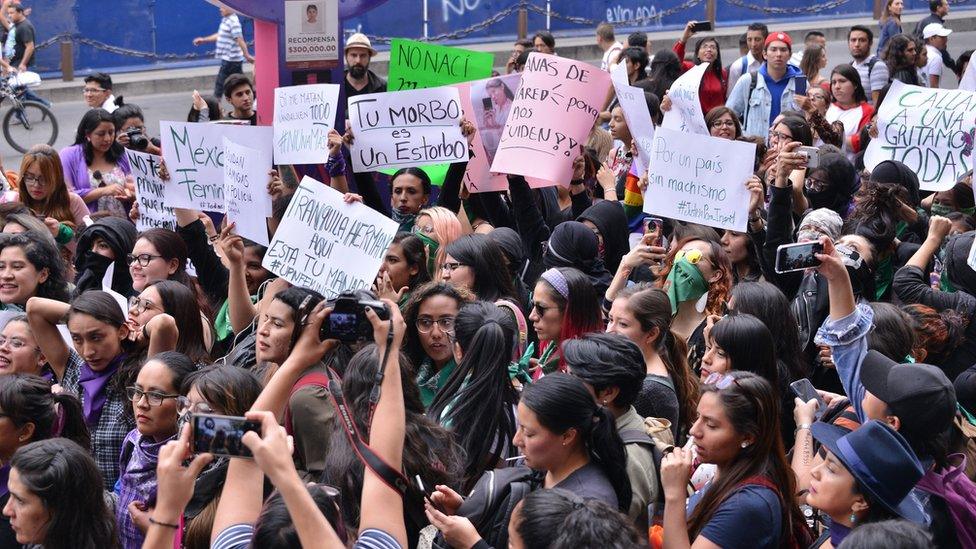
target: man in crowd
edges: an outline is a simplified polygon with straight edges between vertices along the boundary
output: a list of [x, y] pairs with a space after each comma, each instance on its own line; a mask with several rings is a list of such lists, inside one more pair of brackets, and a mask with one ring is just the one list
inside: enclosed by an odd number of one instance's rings
[[254, 58], [249, 54], [247, 44], [244, 39], [241, 25], [237, 14], [225, 7], [219, 7], [222, 19], [217, 32], [209, 36], [194, 38], [193, 45], [198, 46], [204, 43], [216, 42], [215, 56], [222, 62], [215, 81], [214, 96], [218, 98], [222, 95], [226, 79], [233, 74], [239, 74], [243, 72], [243, 61], [254, 63]]
[[223, 86], [225, 97], [232, 107], [232, 111], [227, 116], [232, 119], [248, 121], [252, 125], [257, 125], [257, 113], [254, 107], [254, 89], [253, 84], [249, 78], [242, 74], [233, 74], [227, 78]]
[[[34, 64], [35, 42], [35, 29], [33, 25], [27, 18], [27, 12], [20, 2], [5, 2], [4, 10], [6, 17], [6, 25], [7, 35], [3, 47], [3, 55], [0, 61], [5, 72], [15, 71], [20, 72], [26, 71]], [[40, 102], [50, 107], [51, 103], [36, 94], [28, 87], [25, 93], [25, 99]]]
[[943, 61], [943, 53], [946, 49], [949, 35], [953, 32], [939, 23], [930, 23], [924, 28], [923, 33], [928, 60], [925, 71], [928, 76], [928, 80], [927, 85], [932, 88], [936, 88], [940, 87], [942, 75], [946, 67]]
[[527, 39], [519, 39], [514, 43], [512, 52], [506, 64], [506, 73], [509, 74], [516, 72], [517, 61], [523, 52], [533, 49], [533, 44], [531, 40]]
[[118, 107], [115, 97], [112, 92], [113, 85], [111, 75], [101, 72], [91, 74], [85, 78], [83, 92], [86, 103], [91, 109], [101, 108], [113, 113]]
[[[749, 73], [755, 73], [763, 63], [764, 59], [763, 54], [765, 41], [769, 33], [768, 28], [765, 24], [759, 23], [753, 23], [748, 26], [746, 36], [747, 44], [749, 48], [749, 52], [732, 63], [729, 68], [728, 82], [731, 83], [737, 82], [742, 75]], [[728, 93], [731, 95], [733, 87], [731, 84], [728, 88]]]
[[620, 53], [623, 49], [623, 45], [615, 39], [614, 27], [606, 21], [596, 27], [596, 39], [597, 45], [603, 52], [601, 64], [601, 70], [607, 71], [611, 71], [618, 61]]
[[344, 89], [347, 97], [352, 97], [356, 95], [383, 92], [387, 91], [387, 83], [373, 72], [369, 67], [371, 59], [377, 52], [372, 48], [369, 38], [359, 32], [350, 36], [347, 40], [344, 48], [346, 68], [344, 82]]
[[788, 34], [781, 32], [775, 32], [766, 37], [762, 54], [766, 61], [761, 65], [756, 74], [743, 74], [734, 85], [727, 104], [739, 117], [743, 125], [742, 130], [744, 135], [766, 137], [771, 123], [783, 109], [798, 110], [794, 98], [794, 77], [804, 75], [798, 68], [788, 63], [792, 47], [792, 41]]
[[851, 65], [858, 71], [861, 81], [869, 102], [875, 105], [881, 90], [887, 83], [889, 73], [886, 63], [870, 52], [873, 50], [873, 33], [867, 26], [856, 25], [850, 28], [848, 35], [848, 45], [852, 59]]
[[933, 22], [945, 26], [945, 18], [949, 12], [949, 6], [947, 0], [930, 0], [929, 4], [930, 14], [917, 23], [913, 32], [916, 37], [920, 39], [924, 39], [923, 32], [925, 27]]
[[826, 39], [824, 33], [820, 31], [809, 31], [804, 38], [804, 47], [794, 52], [790, 59], [789, 63], [799, 67], [803, 57], [805, 50], [813, 45], [818, 45], [822, 48], [826, 49]]

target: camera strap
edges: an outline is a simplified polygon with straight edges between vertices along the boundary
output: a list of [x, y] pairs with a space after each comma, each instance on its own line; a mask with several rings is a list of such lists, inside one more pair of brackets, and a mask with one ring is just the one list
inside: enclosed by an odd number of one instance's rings
[[385, 374], [385, 368], [391, 352], [394, 334], [393, 331], [393, 322], [390, 318], [385, 351], [381, 362], [374, 380], [369, 399], [369, 408], [366, 426], [368, 432], [371, 428], [374, 413], [381, 395], [381, 387]]

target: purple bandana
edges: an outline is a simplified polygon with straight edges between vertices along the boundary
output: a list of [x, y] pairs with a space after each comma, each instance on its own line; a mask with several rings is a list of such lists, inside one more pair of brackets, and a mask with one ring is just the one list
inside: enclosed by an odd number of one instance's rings
[[121, 354], [112, 361], [104, 370], [97, 372], [93, 371], [88, 364], [83, 362], [80, 369], [79, 384], [82, 389], [82, 396], [85, 419], [89, 428], [94, 429], [98, 424], [102, 410], [108, 398], [107, 391], [107, 385], [125, 358], [125, 354]]

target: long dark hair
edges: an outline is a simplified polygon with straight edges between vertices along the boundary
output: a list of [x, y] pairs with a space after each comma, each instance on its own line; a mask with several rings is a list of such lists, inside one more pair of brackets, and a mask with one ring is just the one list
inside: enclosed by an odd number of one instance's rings
[[601, 547], [605, 549], [629, 549], [639, 547], [638, 536], [631, 521], [602, 501], [584, 498], [559, 488], [537, 490], [525, 496], [519, 504], [515, 526], [525, 549], [545, 549], [579, 547]]
[[654, 287], [649, 283], [641, 283], [626, 288], [617, 294], [616, 299], [627, 299], [627, 309], [632, 313], [645, 333], [657, 328], [660, 336], [654, 342], [655, 349], [665, 366], [674, 385], [678, 402], [680, 425], [679, 432], [687, 432], [697, 415], [696, 408], [698, 397], [698, 381], [693, 378], [687, 358], [688, 354], [688, 346], [684, 339], [671, 331], [672, 318], [670, 301], [665, 291]]
[[502, 299], [510, 299], [517, 302], [521, 301], [516, 294], [512, 280], [507, 269], [503, 268], [506, 263], [505, 255], [497, 244], [485, 234], [472, 234], [463, 236], [449, 244], [446, 248], [446, 254], [451, 256], [461, 263], [470, 267], [474, 273], [474, 283], [471, 291], [481, 300], [492, 302]]
[[151, 283], [146, 287], [154, 287], [160, 295], [161, 304], [165, 312], [173, 317], [179, 329], [179, 336], [175, 350], [180, 352], [187, 356], [195, 363], [210, 363], [210, 355], [206, 348], [201, 313], [192, 289], [174, 280], [162, 280]]
[[755, 281], [753, 282], [742, 282], [733, 287], [732, 294], [734, 301], [734, 308], [737, 313], [753, 315], [763, 322], [772, 334], [776, 359], [783, 362], [786, 366], [791, 378], [795, 380], [809, 376], [808, 367], [804, 366], [797, 321], [790, 307], [790, 302], [779, 288], [767, 281]]
[[713, 326], [710, 335], [716, 344], [724, 350], [731, 362], [732, 370], [752, 372], [766, 379], [779, 392], [780, 381], [772, 333], [762, 321], [751, 314], [735, 313], [724, 317]]
[[562, 343], [562, 352], [570, 372], [593, 387], [594, 391], [600, 391], [617, 386], [619, 391], [613, 403], [617, 407], [626, 409], [634, 403], [641, 389], [642, 382], [646, 375], [646, 370], [643, 354], [637, 344], [622, 335], [607, 333], [591, 333]]
[[[896, 71], [907, 70], [914, 73], [915, 63], [908, 60], [906, 53], [908, 46], [915, 43], [914, 37], [905, 34], [898, 34], [888, 39], [881, 57], [885, 62], [889, 70], [889, 74], [894, 75]], [[915, 82], [906, 82], [912, 84], [917, 83], [918, 78], [915, 76]]]
[[[773, 386], [765, 379], [751, 372], [737, 371], [729, 374], [735, 381], [722, 390], [712, 384], [702, 386], [703, 395], [715, 392], [735, 431], [741, 436], [753, 436], [753, 442], [740, 450], [730, 464], [708, 489], [688, 518], [689, 537], [693, 540], [698, 536], [725, 500], [738, 490], [746, 479], [757, 476], [765, 477], [775, 486], [781, 509], [780, 547], [790, 547], [796, 531], [806, 532], [805, 520], [795, 501], [796, 480], [785, 454], [784, 444], [780, 434], [780, 421], [781, 411], [780, 400]], [[803, 546], [810, 540], [802, 540]]]
[[[88, 139], [88, 135], [95, 131], [99, 125], [105, 122], [111, 123], [115, 132], [115, 120], [112, 114], [105, 110], [100, 108], [88, 110], [83, 116], [77, 128], [74, 145], [81, 145], [84, 153], [86, 164], [90, 166], [94, 159], [94, 151], [90, 142]], [[105, 153], [106, 162], [115, 163], [125, 155], [124, 147], [113, 139], [113, 143]]]
[[0, 376], [0, 409], [18, 428], [31, 422], [34, 426], [31, 442], [56, 437], [66, 438], [73, 441], [86, 450], [90, 450], [90, 434], [84, 416], [80, 400], [68, 392], [52, 393], [50, 381], [35, 375], [17, 373]]
[[510, 447], [516, 428], [514, 408], [517, 404], [518, 396], [509, 378], [508, 370], [518, 329], [509, 314], [490, 302], [478, 301], [463, 305], [455, 320], [455, 340], [465, 354], [444, 385], [438, 392], [428, 410], [429, 417], [452, 429], [458, 442], [466, 451], [464, 486], [470, 487], [486, 469], [491, 469]]
[[452, 299], [457, 303], [459, 310], [465, 303], [473, 300], [470, 292], [455, 287], [447, 283], [441, 282], [431, 282], [414, 290], [403, 312], [406, 325], [406, 334], [404, 346], [404, 351], [414, 367], [418, 367], [426, 356], [425, 352], [420, 341], [419, 332], [416, 327], [420, 307], [424, 301], [432, 297], [440, 295]]
[[37, 271], [48, 269], [48, 275], [45, 281], [38, 284], [35, 291], [35, 296], [66, 302], [69, 298], [67, 288], [65, 264], [59, 252], [49, 239], [42, 235], [29, 230], [19, 234], [5, 235], [0, 238], [0, 250], [11, 247], [17, 247], [21, 249], [28, 260]]
[[681, 64], [676, 54], [670, 49], [662, 49], [655, 52], [653, 59], [650, 64], [650, 72], [648, 78], [653, 84], [652, 89], [648, 90], [655, 94], [659, 98], [664, 97], [667, 92], [675, 80], [680, 76], [681, 70]]
[[723, 73], [723, 65], [721, 55], [721, 50], [719, 42], [714, 37], [703, 37], [698, 40], [695, 45], [695, 61], [696, 65], [702, 62], [699, 55], [700, 50], [703, 45], [708, 42], [714, 43], [716, 48], [716, 59], [712, 61], [708, 69], [711, 71], [718, 77], [719, 81], [724, 82]]
[[177, 233], [171, 230], [160, 228], [153, 228], [139, 234], [137, 240], [144, 239], [151, 243], [158, 253], [165, 261], [178, 260], [178, 266], [175, 272], [168, 276], [168, 280], [173, 280], [193, 289], [200, 310], [208, 319], [212, 319], [213, 313], [209, 300], [197, 281], [186, 272], [186, 267], [189, 253], [185, 242]]
[[408, 287], [413, 290], [430, 281], [430, 274], [427, 269], [426, 260], [426, 253], [423, 242], [420, 238], [413, 234], [408, 232], [400, 232], [395, 235], [391, 245], [396, 244], [400, 246], [404, 259], [409, 267], [413, 267], [417, 268], [417, 272], [408, 279]]
[[523, 392], [521, 402], [536, 415], [541, 425], [553, 433], [562, 434], [573, 428], [577, 431], [580, 443], [593, 463], [600, 468], [616, 492], [619, 509], [626, 513], [629, 508], [632, 497], [631, 485], [626, 472], [626, 455], [623, 443], [617, 431], [614, 418], [608, 409], [598, 406], [582, 381], [566, 373], [552, 373], [527, 386]]
[[831, 71], [831, 77], [835, 74], [839, 74], [851, 82], [854, 86], [854, 100], [859, 104], [867, 102], [867, 96], [864, 89], [858, 70], [849, 64], [839, 64]]
[[576, 269], [567, 267], [556, 268], [567, 282], [568, 292], [568, 298], [563, 296], [546, 278], [539, 278], [540, 282], [546, 284], [555, 304], [563, 313], [562, 325], [559, 340], [563, 341], [577, 337], [589, 332], [602, 331], [604, 327], [600, 305], [600, 296], [588, 276]]
[[877, 351], [898, 363], [904, 362], [912, 353], [915, 347], [915, 333], [912, 327], [912, 318], [901, 309], [889, 303], [881, 302], [871, 302], [869, 305], [873, 312], [873, 325], [867, 339], [869, 349]]
[[94, 549], [115, 548], [119, 546], [114, 515], [103, 498], [103, 478], [89, 452], [73, 441], [63, 438], [53, 438], [30, 443], [18, 449], [10, 462], [11, 468], [16, 470], [23, 485], [41, 500], [44, 507], [50, 516], [42, 545], [47, 549]]

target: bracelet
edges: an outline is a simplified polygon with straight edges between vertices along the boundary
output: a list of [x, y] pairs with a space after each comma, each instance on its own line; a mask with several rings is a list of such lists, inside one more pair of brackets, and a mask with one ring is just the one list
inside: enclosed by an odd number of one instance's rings
[[170, 528], [177, 530], [179, 530], [179, 525], [158, 521], [151, 517], [148, 518], [149, 522], [154, 525]]
[[343, 175], [345, 171], [345, 160], [341, 153], [338, 157], [329, 157], [326, 163], [326, 169], [331, 179], [332, 178]]
[[811, 428], [811, 424], [807, 423], [803, 424], [798, 424], [794, 432], [794, 435], [800, 431], [805, 429], [808, 430]]

